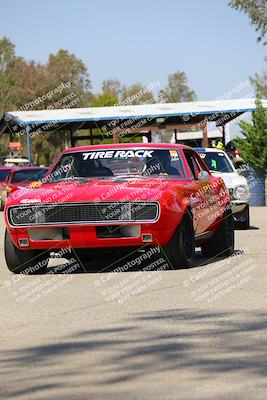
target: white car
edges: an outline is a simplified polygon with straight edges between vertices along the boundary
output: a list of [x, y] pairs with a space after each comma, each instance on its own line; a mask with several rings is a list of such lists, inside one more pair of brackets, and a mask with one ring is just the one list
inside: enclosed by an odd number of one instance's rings
[[248, 202], [250, 197], [250, 189], [247, 181], [245, 177], [238, 174], [232, 162], [226, 153], [222, 150], [211, 148], [195, 148], [208, 167], [211, 172], [214, 176], [221, 176], [223, 179], [228, 189], [231, 196], [232, 210], [235, 222], [237, 227], [243, 229], [248, 229], [250, 225], [249, 210], [249, 206]]

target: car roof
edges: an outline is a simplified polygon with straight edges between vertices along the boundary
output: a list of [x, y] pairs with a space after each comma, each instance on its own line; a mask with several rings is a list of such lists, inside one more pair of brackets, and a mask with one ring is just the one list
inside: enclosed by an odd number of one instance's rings
[[208, 148], [201, 147], [197, 148], [194, 148], [195, 151], [199, 153], [212, 152], [221, 153], [221, 152], [225, 153], [225, 151], [221, 149], [213, 148]]
[[12, 172], [15, 172], [29, 170], [40, 170], [49, 169], [46, 167], [35, 167], [31, 166], [33, 167], [15, 167], [11, 168]]
[[76, 151], [100, 150], [104, 148], [107, 149], [118, 149], [123, 148], [121, 149], [134, 148], [143, 148], [164, 149], [192, 149], [191, 147], [184, 145], [179, 144], [163, 143], [119, 143], [115, 144], [107, 144], [91, 145], [75, 147], [64, 150], [63, 153], [66, 153]]

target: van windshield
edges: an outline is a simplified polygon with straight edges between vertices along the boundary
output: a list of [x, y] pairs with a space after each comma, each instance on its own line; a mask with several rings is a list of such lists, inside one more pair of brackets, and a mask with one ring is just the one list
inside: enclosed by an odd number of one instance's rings
[[225, 155], [224, 152], [202, 152], [204, 153], [199, 153], [200, 156], [206, 164], [209, 169], [209, 170], [224, 173], [228, 173], [235, 172], [235, 171], [232, 165], [228, 159]]

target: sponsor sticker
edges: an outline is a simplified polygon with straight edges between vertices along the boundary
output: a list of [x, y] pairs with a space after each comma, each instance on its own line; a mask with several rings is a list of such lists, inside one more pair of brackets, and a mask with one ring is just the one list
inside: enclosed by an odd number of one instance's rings
[[173, 161], [175, 161], [179, 159], [178, 157], [178, 153], [177, 150], [169, 150], [169, 153], [171, 157], [172, 162]]
[[149, 157], [151, 158], [153, 156], [154, 150], [151, 150], [139, 149], [137, 150], [113, 150], [103, 151], [89, 152], [83, 153], [83, 160], [92, 159], [108, 159], [113, 158], [118, 159], [139, 158], [144, 158]]

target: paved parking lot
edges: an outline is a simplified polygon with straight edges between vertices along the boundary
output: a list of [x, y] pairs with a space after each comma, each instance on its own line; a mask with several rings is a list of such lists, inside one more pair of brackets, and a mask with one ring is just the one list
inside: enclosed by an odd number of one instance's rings
[[[251, 208], [251, 230], [236, 232], [236, 254], [229, 259], [208, 260], [197, 254], [196, 266], [188, 270], [173, 270], [165, 268], [163, 263], [158, 271], [139, 271], [145, 265], [141, 255], [127, 271], [115, 274], [111, 272], [95, 272], [30, 276], [11, 275], [5, 265], [3, 250], [4, 223], [2, 212], [0, 216], [0, 258], [1, 350], [0, 399], [69, 399], [73, 400], [96, 399], [196, 399], [200, 400], [245, 399], [267, 399], [267, 281], [266, 277], [267, 259], [267, 208]], [[100, 261], [92, 260], [91, 265], [93, 271], [113, 263], [110, 259]], [[58, 273], [63, 260], [54, 260], [50, 265], [57, 265]], [[83, 271], [76, 269], [74, 260], [71, 268], [76, 272]], [[152, 258], [145, 261], [149, 268]]]

